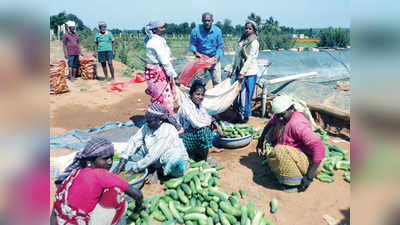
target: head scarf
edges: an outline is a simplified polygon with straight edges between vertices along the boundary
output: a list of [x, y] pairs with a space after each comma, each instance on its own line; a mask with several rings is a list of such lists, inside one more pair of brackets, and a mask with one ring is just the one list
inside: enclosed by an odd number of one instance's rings
[[159, 21], [153, 21], [149, 22], [145, 27], [145, 31], [146, 35], [144, 42], [145, 44], [152, 38], [153, 34], [154, 33], [150, 30], [160, 27], [161, 27], [165, 25], [163, 22]]
[[76, 154], [73, 161], [58, 178], [57, 177], [56, 183], [60, 183], [68, 177], [74, 169], [81, 168], [80, 160], [88, 158], [91, 158], [102, 157], [114, 154], [114, 147], [111, 142], [103, 138], [93, 137], [86, 145], [84, 149]]
[[177, 130], [179, 132], [183, 131], [182, 127], [177, 121], [169, 112], [169, 111], [160, 104], [154, 104], [154, 103], [150, 105], [146, 112], [146, 117], [155, 118], [159, 118], [159, 119], [167, 122], [173, 125]]
[[291, 106], [294, 104], [292, 100], [292, 98], [287, 95], [280, 95], [282, 96], [275, 97], [272, 102], [271, 104], [273, 113], [276, 114], [284, 112]]
[[76, 25], [74, 21], [67, 21], [66, 23], [68, 27], [74, 26], [75, 28]]
[[104, 21], [100, 21], [98, 24], [99, 28], [101, 26], [107, 26], [105, 22]]

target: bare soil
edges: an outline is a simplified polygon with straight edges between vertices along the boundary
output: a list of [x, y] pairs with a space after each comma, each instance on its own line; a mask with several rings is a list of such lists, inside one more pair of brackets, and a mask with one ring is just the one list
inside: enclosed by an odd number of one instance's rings
[[[343, 180], [343, 171], [337, 171], [335, 175], [335, 182], [328, 184], [315, 180], [305, 193], [287, 193], [280, 190], [274, 178], [261, 163], [255, 152], [256, 141], [252, 141], [248, 146], [233, 150], [225, 149], [220, 153], [211, 153], [220, 163], [225, 164], [226, 168], [220, 171], [221, 188], [230, 192], [241, 189], [247, 193], [244, 202], [253, 200], [257, 208], [265, 211], [265, 215], [277, 224], [328, 224], [323, 218], [324, 214], [332, 217], [342, 224], [350, 224], [350, 184]], [[104, 81], [78, 79], [74, 82], [69, 84], [71, 92], [60, 95], [50, 95], [50, 135], [62, 134], [71, 129], [85, 129], [102, 125], [108, 121], [127, 121], [132, 115], [143, 115], [151, 99], [144, 92], [146, 83], [134, 84], [128, 86], [126, 91], [119, 93], [105, 91], [109, 83]], [[164, 185], [160, 184], [146, 184], [142, 190], [146, 197], [163, 191]], [[56, 61], [62, 57], [62, 50], [59, 42], [51, 42], [51, 62]], [[131, 78], [121, 77], [121, 73], [128, 67], [114, 60], [116, 75], [116, 82], [126, 82]], [[350, 142], [331, 136], [329, 142], [345, 149], [349, 150]], [[279, 210], [274, 214], [269, 213], [269, 201], [274, 197], [279, 201]], [[50, 157], [55, 157], [71, 153], [73, 150], [51, 150]], [[263, 119], [252, 117], [249, 122], [256, 127], [263, 127]], [[51, 193], [50, 197], [52, 203], [55, 193], [55, 187], [51, 179]], [[98, 75], [103, 76], [102, 70], [98, 68]], [[343, 141], [335, 144], [333, 140]], [[86, 91], [81, 91], [81, 88], [86, 88]]]

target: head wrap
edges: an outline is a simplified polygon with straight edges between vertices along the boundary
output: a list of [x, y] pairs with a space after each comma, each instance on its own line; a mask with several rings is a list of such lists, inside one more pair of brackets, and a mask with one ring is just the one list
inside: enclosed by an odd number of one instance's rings
[[100, 21], [98, 24], [99, 28], [101, 26], [107, 26], [105, 22], [104, 21]]
[[76, 25], [74, 21], [67, 21], [66, 23], [68, 27], [74, 26], [75, 28]]
[[252, 24], [252, 26], [254, 29], [255, 34], [258, 35], [258, 26], [256, 22], [252, 20], [248, 20], [247, 19], [246, 24], [248, 23]]
[[88, 158], [104, 157], [107, 156], [114, 154], [114, 147], [111, 142], [103, 138], [93, 137], [86, 145], [84, 149], [76, 154], [73, 161], [58, 178], [57, 177], [56, 183], [60, 183], [68, 177], [74, 169], [79, 168], [81, 167], [80, 160]]
[[183, 129], [182, 127], [177, 121], [169, 112], [169, 111], [160, 104], [154, 104], [154, 103], [150, 105], [146, 112], [146, 117], [155, 118], [157, 118], [163, 121], [165, 121], [173, 125], [177, 130], [179, 132], [183, 131]]
[[145, 27], [145, 31], [146, 35], [145, 40], [144, 39], [145, 44], [152, 38], [153, 34], [154, 33], [150, 30], [153, 29], [164, 26], [165, 24], [163, 22], [159, 21], [152, 21], [148, 23]]
[[273, 113], [276, 114], [281, 113], [285, 111], [291, 106], [294, 104], [292, 100], [292, 98], [287, 95], [280, 95], [282, 96], [275, 97], [272, 102], [271, 104]]

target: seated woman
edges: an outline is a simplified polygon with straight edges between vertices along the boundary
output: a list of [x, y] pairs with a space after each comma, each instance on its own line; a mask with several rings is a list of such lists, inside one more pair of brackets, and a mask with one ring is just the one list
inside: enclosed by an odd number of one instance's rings
[[150, 183], [156, 182], [158, 177], [157, 170], [162, 168], [164, 175], [170, 175], [175, 177], [179, 177], [183, 175], [186, 169], [186, 164], [189, 159], [184, 145], [178, 131], [183, 132], [182, 128], [175, 119], [175, 118], [171, 116], [168, 110], [159, 104], [152, 104], [147, 110], [145, 115], [146, 123], [135, 135], [131, 137], [125, 151], [122, 152], [121, 159], [114, 172], [118, 173], [124, 169], [129, 159], [135, 162], [131, 169], [134, 172], [142, 171], [148, 168], [155, 171], [151, 177]]
[[101, 138], [93, 138], [88, 142], [83, 151], [77, 153], [72, 164], [68, 166], [64, 173], [58, 177], [55, 183], [58, 187], [56, 192], [51, 220], [51, 225], [64, 225], [68, 224], [75, 225], [87, 225], [91, 224], [102, 225], [114, 225], [121, 219], [126, 209], [125, 193], [134, 199], [136, 204], [136, 211], [141, 209], [143, 197], [142, 193], [138, 190], [129, 186], [128, 182], [116, 175], [108, 171], [111, 167], [113, 160], [114, 148], [111, 142]]
[[209, 150], [212, 146], [213, 128], [217, 129], [218, 133], [222, 135], [224, 134], [220, 129], [217, 122], [208, 114], [206, 110], [201, 104], [204, 98], [205, 91], [205, 86], [199, 80], [195, 80], [192, 85], [189, 92], [190, 98], [183, 98], [183, 100], [177, 114], [180, 122], [184, 129], [183, 142], [189, 154], [189, 157], [196, 161], [206, 160], [211, 165], [217, 165], [217, 161], [215, 159], [208, 155]]
[[310, 123], [302, 113], [298, 112], [294, 109], [294, 104], [291, 98], [286, 95], [275, 97], [272, 103], [272, 108], [274, 115], [265, 127], [261, 136], [258, 141], [257, 152], [259, 155], [263, 153], [264, 139], [275, 147], [269, 152], [267, 161], [269, 166], [276, 176], [279, 182], [284, 185], [285, 191], [305, 191], [313, 180], [314, 176], [318, 174], [320, 165], [325, 155], [325, 147], [320, 138], [316, 136], [312, 130]]

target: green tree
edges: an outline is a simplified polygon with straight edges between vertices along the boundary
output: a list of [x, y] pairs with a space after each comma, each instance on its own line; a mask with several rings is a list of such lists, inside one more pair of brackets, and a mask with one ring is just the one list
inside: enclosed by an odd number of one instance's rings
[[261, 17], [252, 12], [248, 17], [249, 20], [252, 20], [258, 24], [262, 23], [261, 22]]

